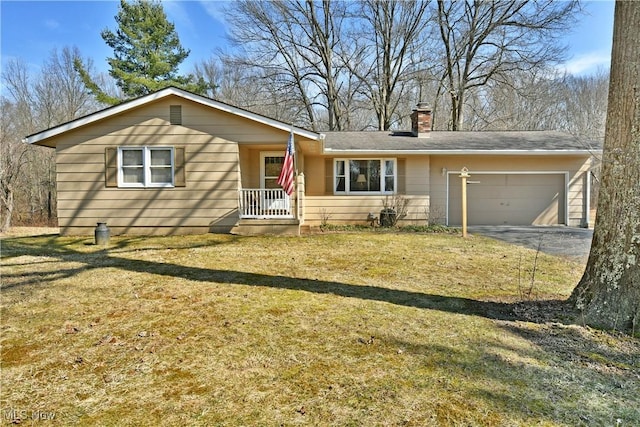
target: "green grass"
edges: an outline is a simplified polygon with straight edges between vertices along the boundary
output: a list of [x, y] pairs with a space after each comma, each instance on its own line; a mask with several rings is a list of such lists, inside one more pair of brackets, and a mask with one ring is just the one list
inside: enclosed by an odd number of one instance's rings
[[583, 266], [565, 259], [539, 254], [530, 300], [522, 301], [523, 288], [529, 288], [536, 252], [476, 236], [467, 240], [448, 234], [358, 232], [320, 234], [302, 237], [245, 237], [214, 235], [157, 238], [115, 237], [106, 249], [94, 246], [91, 238], [13, 237], [2, 240], [2, 417], [7, 424], [15, 414], [28, 424], [32, 415], [55, 413], [48, 425], [397, 425], [415, 426], [436, 425], [504, 426], [509, 425], [640, 425], [640, 345], [638, 340], [570, 324], [576, 315], [562, 303], [580, 278]]

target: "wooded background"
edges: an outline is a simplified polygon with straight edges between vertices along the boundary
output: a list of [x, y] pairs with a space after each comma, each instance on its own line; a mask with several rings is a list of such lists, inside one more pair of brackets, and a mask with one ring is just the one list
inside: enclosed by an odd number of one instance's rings
[[[559, 71], [558, 65], [567, 57], [561, 39], [581, 15], [579, 2], [497, 0], [492, 2], [478, 1], [282, 1], [267, 2], [239, 1], [227, 4], [225, 14], [229, 27], [229, 49], [198, 61], [189, 75], [205, 81], [208, 88], [203, 95], [283, 121], [316, 131], [409, 129], [411, 109], [421, 100], [433, 106], [433, 130], [564, 130], [584, 140], [586, 148], [603, 139], [607, 106], [608, 70], [578, 77]], [[52, 51], [38, 73], [31, 73], [20, 58], [3, 63], [2, 123], [0, 130], [0, 227], [3, 231], [11, 225], [56, 225], [55, 153], [52, 149], [30, 146], [20, 141], [26, 136], [105, 108], [87, 89], [73, 64], [78, 60], [105, 92], [119, 99], [126, 98], [108, 74], [96, 72], [92, 58], [70, 45]]]

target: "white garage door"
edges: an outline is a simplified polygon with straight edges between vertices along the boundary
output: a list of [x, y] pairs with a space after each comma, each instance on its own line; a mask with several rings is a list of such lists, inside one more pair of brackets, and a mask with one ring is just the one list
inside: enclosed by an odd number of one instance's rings
[[[479, 183], [472, 183], [467, 186], [468, 225], [556, 225], [565, 223], [565, 174], [544, 174], [540, 173], [522, 174], [484, 174], [471, 172], [470, 181], [479, 181]], [[461, 225], [461, 180], [457, 174], [449, 174], [449, 185], [448, 222], [451, 226]]]

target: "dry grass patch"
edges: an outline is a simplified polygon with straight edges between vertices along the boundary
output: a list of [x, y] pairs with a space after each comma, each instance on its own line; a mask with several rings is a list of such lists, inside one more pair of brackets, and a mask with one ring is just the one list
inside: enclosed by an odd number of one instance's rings
[[164, 238], [113, 238], [107, 250], [94, 246], [91, 239], [50, 236], [2, 239], [2, 410], [5, 421], [14, 416], [26, 420], [35, 414], [56, 413], [51, 424], [64, 425], [562, 425], [640, 425], [640, 361], [638, 340], [562, 323], [572, 316], [558, 300], [567, 297], [583, 270], [581, 265], [540, 253], [532, 295], [538, 302], [520, 302], [522, 278], [531, 274], [535, 252], [479, 237], [465, 240], [448, 235], [358, 233], [287, 237], [244, 238], [224, 235], [187, 236]]

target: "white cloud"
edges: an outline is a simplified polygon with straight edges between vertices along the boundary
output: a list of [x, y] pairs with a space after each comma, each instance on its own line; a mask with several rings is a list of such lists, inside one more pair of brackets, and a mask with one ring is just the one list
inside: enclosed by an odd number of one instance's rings
[[205, 9], [206, 13], [214, 20], [224, 28], [226, 29], [226, 25], [225, 18], [223, 10], [226, 2], [222, 1], [200, 1], [201, 6]]
[[563, 64], [558, 65], [559, 70], [575, 75], [579, 75], [594, 72], [599, 69], [609, 69], [611, 58], [610, 53], [599, 51], [595, 52], [590, 52], [578, 55]]
[[195, 27], [189, 15], [189, 14], [180, 1], [164, 1], [162, 4], [169, 21], [179, 26], [186, 28], [190, 31], [195, 32]]
[[55, 30], [59, 28], [60, 27], [60, 23], [57, 21], [53, 19], [48, 19], [44, 21], [44, 23], [45, 27], [51, 30]]

